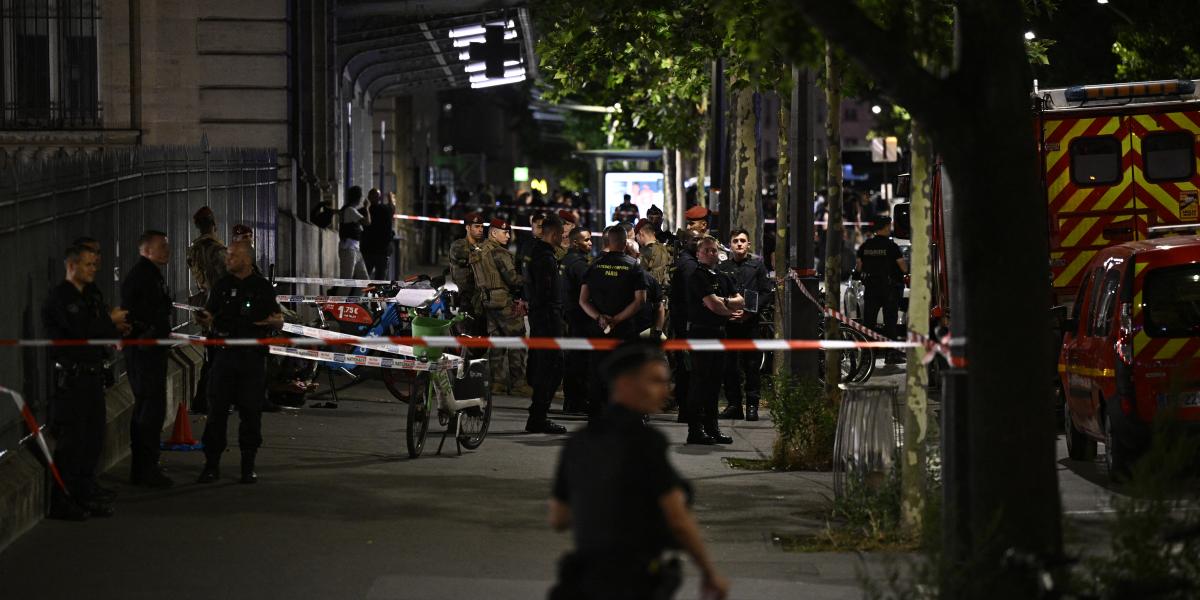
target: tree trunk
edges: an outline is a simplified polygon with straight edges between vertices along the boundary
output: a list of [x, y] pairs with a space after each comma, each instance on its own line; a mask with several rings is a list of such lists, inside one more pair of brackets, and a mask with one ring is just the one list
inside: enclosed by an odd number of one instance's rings
[[[825, 272], [825, 298], [826, 306], [835, 310], [840, 310], [841, 257], [844, 232], [842, 220], [842, 179], [840, 133], [841, 117], [840, 113], [841, 95], [841, 66], [833, 45], [826, 44], [826, 79], [825, 84], [827, 115], [826, 127], [828, 172], [827, 183], [827, 230]], [[827, 349], [825, 363], [825, 382], [829, 397], [835, 401], [840, 399], [838, 384], [840, 380], [840, 351]], [[827, 317], [825, 325], [825, 338], [831, 340], [840, 339], [838, 321]]]
[[[695, 201], [697, 205], [707, 207], [707, 191], [705, 181], [707, 175], [709, 154], [714, 151], [708, 132], [710, 125], [708, 98], [706, 94], [701, 100], [701, 113], [706, 116], [701, 132], [699, 146], [699, 152], [696, 171], [697, 176]], [[675, 226], [681, 229], [686, 226], [684, 212], [688, 209], [686, 198], [677, 211]]]
[[[787, 226], [790, 217], [789, 212], [792, 208], [789, 204], [792, 183], [789, 179], [792, 150], [788, 145], [788, 130], [790, 122], [790, 104], [786, 98], [780, 103], [779, 118], [779, 148], [777, 196], [775, 220], [775, 233], [776, 239], [774, 264], [777, 277], [789, 273], [791, 268], [799, 265], [788, 265], [788, 251]], [[787, 305], [786, 289], [794, 283], [786, 281], [777, 287], [775, 297], [774, 326], [777, 338], [785, 338], [784, 316]], [[773, 363], [774, 374], [778, 377], [788, 372], [786, 351], [776, 351]]]
[[[928, 336], [931, 292], [930, 254], [931, 234], [931, 172], [934, 154], [922, 124], [914, 120], [912, 124], [912, 139], [910, 200], [911, 228], [911, 274], [908, 319], [908, 330]], [[926, 445], [929, 433], [928, 402], [927, 396], [928, 372], [923, 360], [926, 353], [925, 348], [917, 347], [908, 350], [906, 385], [906, 408], [904, 416], [904, 453], [902, 457], [902, 524], [910, 533], [920, 534], [925, 505], [927, 461]]]
[[946, 469], [947, 501], [945, 523], [948, 562], [961, 568], [961, 579], [941, 589], [942, 598], [1026, 598], [1038, 595], [1034, 578], [1013, 577], [1000, 567], [1008, 549], [1044, 556], [1061, 555], [1061, 514], [1057, 478], [1055, 426], [1051, 404], [1054, 353], [1044, 341], [1050, 303], [1047, 212], [1038, 176], [1035, 131], [1029, 96], [1032, 77], [1024, 46], [1025, 17], [1019, 0], [961, 0], [956, 3], [956, 52], [951, 74], [946, 79], [933, 75], [911, 57], [921, 49], [895, 47], [892, 33], [881, 29], [855, 3], [797, 0], [810, 20], [826, 35], [858, 61], [874, 82], [925, 124], [954, 184], [956, 203], [950, 217], [956, 260], [952, 326], [956, 339], [953, 352], [965, 362], [965, 372], [948, 374], [954, 393], [945, 395], [942, 408], [962, 415], [941, 436], [952, 452], [942, 459], [963, 462], [963, 469]]
[[750, 233], [750, 248], [761, 248], [760, 241], [755, 233], [761, 226], [760, 193], [756, 128], [757, 122], [755, 111], [755, 90], [747, 85], [737, 92], [736, 109], [733, 122], [735, 143], [730, 202], [729, 231], [722, 231], [723, 242], [727, 242], [731, 230], [744, 227]]

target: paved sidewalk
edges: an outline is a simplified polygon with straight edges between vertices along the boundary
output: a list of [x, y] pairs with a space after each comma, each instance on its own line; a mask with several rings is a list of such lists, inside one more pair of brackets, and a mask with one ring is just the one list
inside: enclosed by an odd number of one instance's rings
[[[222, 482], [208, 486], [193, 484], [204, 458], [198, 453], [166, 453], [164, 459], [178, 486], [163, 492], [144, 491], [123, 484], [128, 465], [120, 465], [104, 479], [120, 491], [115, 518], [82, 523], [44, 522], [0, 554], [0, 579], [5, 582], [4, 598], [364, 598], [394, 600], [456, 598], [542, 598], [553, 577], [555, 560], [570, 546], [568, 536], [551, 533], [544, 520], [551, 473], [563, 438], [524, 434], [524, 400], [499, 398], [491, 432], [481, 449], [455, 457], [452, 444], [442, 456], [434, 455], [441, 428], [431, 430], [425, 457], [409, 461], [404, 451], [405, 405], [393, 401], [381, 385], [369, 382], [344, 393], [337, 410], [308, 409], [264, 416], [265, 446], [260, 452], [259, 485], [236, 484], [237, 450], [226, 455]], [[670, 458], [696, 486], [698, 517], [720, 567], [734, 582], [735, 599], [859, 599], [860, 559], [852, 554], [788, 554], [772, 543], [772, 534], [818, 530], [823, 498], [831, 494], [829, 474], [740, 471], [727, 467], [722, 457], [766, 457], [774, 437], [769, 421], [731, 425], [735, 443], [729, 447], [682, 446], [687, 428], [663, 414], [653, 420], [674, 442]], [[689, 584], [680, 598], [697, 598], [695, 573], [689, 570]], [[559, 420], [575, 430], [583, 421], [568, 417]], [[198, 436], [204, 424], [193, 424]]]

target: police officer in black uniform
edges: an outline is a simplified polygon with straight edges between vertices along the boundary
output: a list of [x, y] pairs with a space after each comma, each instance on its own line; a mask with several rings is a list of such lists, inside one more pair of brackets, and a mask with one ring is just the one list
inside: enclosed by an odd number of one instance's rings
[[[606, 337], [629, 340], [637, 337], [635, 318], [638, 310], [646, 298], [646, 285], [644, 273], [637, 261], [626, 254], [627, 238], [624, 228], [619, 225], [607, 227], [604, 233], [605, 252], [590, 265], [585, 275], [580, 294], [579, 305], [589, 318], [590, 337]], [[603, 410], [605, 394], [599, 374], [599, 355], [593, 351], [590, 363], [589, 415], [595, 417]]]
[[[50, 517], [67, 520], [83, 520], [90, 516], [104, 517], [112, 515], [111, 502], [116, 494], [100, 486], [96, 479], [106, 426], [106, 409], [104, 393], [106, 348], [99, 346], [51, 347], [47, 354], [54, 367], [54, 381], [50, 403], [50, 429], [56, 440], [54, 459], [66, 486], [66, 492], [55, 487], [52, 497]], [[94, 282], [99, 263], [99, 254], [87, 246], [72, 246], [65, 253], [66, 278], [50, 290], [42, 309], [42, 322], [48, 337], [54, 339], [114, 339], [128, 332], [125, 309], [107, 307]]]
[[[774, 299], [774, 288], [763, 260], [750, 251], [749, 234], [746, 229], [739, 228], [733, 231], [730, 240], [730, 257], [719, 264], [718, 271], [730, 279], [735, 290], [747, 298], [752, 291], [757, 297], [757, 305], [754, 311], [745, 311], [742, 318], [730, 321], [726, 327], [726, 337], [736, 339], [758, 339], [762, 314], [769, 309]], [[726, 354], [724, 387], [728, 405], [721, 418], [740, 419], [744, 417], [747, 421], [757, 421], [760, 392], [760, 371], [763, 357], [760, 351], [743, 351]], [[744, 380], [745, 413], [742, 406]]]
[[[725, 284], [728, 280], [717, 273], [719, 245], [714, 238], [706, 236], [697, 242], [697, 258], [699, 265], [687, 282], [688, 339], [719, 339], [725, 337], [725, 326], [731, 320], [743, 318], [744, 298], [739, 294], [732, 294]], [[722, 352], [701, 351], [691, 353], [693, 370], [690, 384], [688, 444], [730, 444], [732, 439], [721, 432], [718, 422], [718, 400], [725, 358]]]
[[[882, 328], [884, 335], [897, 339], [901, 333], [898, 329], [898, 311], [903, 289], [903, 277], [909, 270], [899, 247], [891, 238], [891, 219], [885, 215], [876, 219], [873, 237], [863, 242], [857, 252], [856, 268], [864, 282], [864, 299], [863, 324], [874, 329], [878, 314], [882, 308], [883, 316]], [[901, 353], [893, 352], [887, 355], [887, 363], [892, 364], [902, 361]]]
[[[585, 276], [591, 260], [592, 236], [590, 232], [577, 227], [570, 232], [570, 249], [560, 262], [565, 298], [565, 316], [567, 327], [567, 332], [570, 337], [588, 337], [591, 320], [579, 305], [579, 297]], [[577, 350], [567, 350], [565, 354], [565, 371], [563, 381], [564, 404], [563, 411], [567, 413], [585, 412], [587, 404], [587, 375], [588, 353]]]
[[[163, 346], [129, 346], [124, 348], [127, 372], [135, 400], [130, 427], [131, 466], [130, 483], [153, 488], [167, 488], [174, 484], [159, 468], [160, 435], [166, 415], [168, 348]], [[138, 243], [139, 258], [121, 285], [121, 304], [128, 309], [131, 331], [128, 337], [140, 339], [161, 339], [169, 337], [172, 300], [161, 270], [170, 260], [170, 246], [166, 235], [163, 231], [148, 230], [140, 236]]]
[[676, 548], [688, 553], [700, 572], [702, 597], [717, 600], [726, 598], [730, 584], [714, 568], [689, 507], [692, 488], [671, 465], [667, 454], [668, 442], [660, 432], [643, 424], [644, 417], [659, 411], [667, 395], [669, 381], [666, 360], [656, 342], [634, 341], [615, 349], [604, 363], [604, 378], [612, 387], [607, 413], [570, 438], [560, 456], [549, 504], [549, 522], [556, 531], [572, 530], [576, 548], [561, 561], [557, 585], [550, 591], [549, 600], [597, 600], [671, 598], [681, 582], [680, 565], [663, 557], [664, 550]]
[[[670, 335], [671, 339], [686, 339], [688, 319], [687, 314], [687, 283], [698, 266], [695, 253], [698, 236], [692, 229], [682, 229], [678, 240], [680, 246], [673, 266], [668, 293], [668, 316]], [[689, 423], [688, 402], [690, 385], [691, 359], [687, 352], [674, 352], [671, 357], [674, 385], [674, 397], [678, 408], [677, 421], [681, 423]]]
[[[525, 289], [525, 298], [529, 305], [528, 314], [531, 337], [561, 337], [563, 320], [563, 286], [554, 250], [561, 245], [563, 223], [556, 214], [550, 213], [543, 218], [540, 238], [535, 239], [524, 279]], [[548, 419], [548, 412], [554, 395], [563, 378], [564, 360], [561, 349], [538, 349], [530, 351], [530, 363], [536, 364], [536, 369], [529, 369], [529, 377], [533, 390], [525, 431], [532, 433], [566, 434], [565, 428]]]
[[[267, 348], [260, 346], [231, 346], [218, 348], [210, 374], [209, 393], [209, 416], [202, 438], [207, 462], [197, 482], [210, 483], [219, 479], [219, 463], [226, 446], [228, 408], [232, 404], [237, 406], [240, 420], [238, 438], [241, 454], [241, 483], [256, 483], [257, 477], [254, 469], [257, 451], [261, 443], [261, 408], [266, 389], [265, 363]], [[247, 241], [231, 243], [226, 260], [228, 274], [219, 281], [211, 292], [205, 310], [197, 316], [197, 322], [217, 338], [260, 338], [269, 336], [283, 326], [282, 310], [275, 300], [275, 291], [267, 280], [253, 271], [253, 248]]]

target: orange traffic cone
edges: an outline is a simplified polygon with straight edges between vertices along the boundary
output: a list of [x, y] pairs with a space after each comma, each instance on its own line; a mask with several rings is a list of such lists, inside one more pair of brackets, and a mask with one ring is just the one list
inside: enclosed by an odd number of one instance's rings
[[165, 449], [175, 451], [185, 451], [198, 450], [203, 448], [203, 444], [197, 441], [193, 436], [191, 429], [189, 416], [186, 402], [180, 402], [178, 408], [177, 414], [170, 439], [162, 444]]

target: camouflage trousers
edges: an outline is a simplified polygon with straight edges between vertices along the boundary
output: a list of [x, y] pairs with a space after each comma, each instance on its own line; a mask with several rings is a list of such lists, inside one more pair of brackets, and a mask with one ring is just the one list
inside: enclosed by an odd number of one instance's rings
[[[526, 359], [527, 351], [523, 349], [494, 349], [489, 349], [489, 359], [491, 371], [491, 380], [493, 384], [500, 384], [510, 389], [525, 384]], [[486, 309], [486, 318], [488, 335], [494, 337], [501, 336], [506, 337], [525, 336], [524, 319], [515, 315], [511, 305], [503, 309]]]

